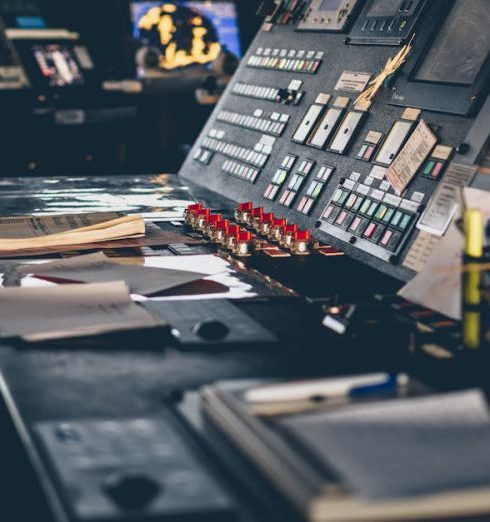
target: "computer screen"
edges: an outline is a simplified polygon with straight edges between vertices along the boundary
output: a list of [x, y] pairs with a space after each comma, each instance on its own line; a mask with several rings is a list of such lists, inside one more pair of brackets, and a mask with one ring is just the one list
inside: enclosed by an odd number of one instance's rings
[[78, 63], [73, 54], [73, 50], [67, 45], [57, 43], [43, 44], [39, 43], [32, 46], [32, 52], [40, 72], [47, 85], [54, 88], [70, 86], [79, 86], [84, 84], [84, 77]]
[[176, 0], [167, 2], [157, 1], [132, 1], [131, 6], [131, 12], [133, 31], [133, 37], [142, 44], [158, 50], [160, 55], [159, 64], [162, 69], [171, 70], [197, 64], [205, 65], [215, 60], [223, 47], [239, 57], [242, 53], [241, 48], [237, 12], [235, 3], [231, 1], [217, 1]]
[[428, 53], [416, 73], [415, 79], [420, 81], [466, 85], [473, 84], [490, 54], [490, 32], [488, 28], [490, 23], [490, 12], [488, 8], [488, 0], [458, 0], [454, 5], [445, 22], [436, 37]]

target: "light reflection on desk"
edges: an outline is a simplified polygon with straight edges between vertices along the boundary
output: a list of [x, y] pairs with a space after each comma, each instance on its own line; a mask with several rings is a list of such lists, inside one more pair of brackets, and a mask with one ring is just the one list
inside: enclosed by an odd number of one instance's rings
[[4, 216], [104, 212], [114, 211], [128, 214], [141, 213], [144, 218], [156, 221], [165, 221], [181, 218], [186, 207], [195, 201], [186, 185], [182, 184], [178, 176], [158, 175], [156, 176], [116, 176], [111, 178], [93, 177], [37, 178], [12, 178], [0, 181], [0, 188], [2, 195], [0, 202], [0, 215]]
[[[176, 288], [154, 296], [147, 297], [133, 296], [135, 300], [141, 301], [148, 299], [159, 301], [213, 299], [241, 299], [258, 297], [287, 296], [296, 296], [294, 292], [275, 281], [257, 272], [247, 269], [238, 261], [222, 257], [218, 255], [199, 255], [195, 256], [172, 256], [140, 258], [141, 265], [150, 267], [183, 270], [208, 274], [203, 280]], [[44, 287], [56, 285], [55, 283], [30, 276], [24, 276], [17, 282], [16, 286], [27, 287]], [[8, 261], [0, 262], [0, 285], [4, 285], [4, 274], [8, 267], [16, 264]], [[135, 263], [135, 258], [121, 258], [112, 260], [124, 263]]]

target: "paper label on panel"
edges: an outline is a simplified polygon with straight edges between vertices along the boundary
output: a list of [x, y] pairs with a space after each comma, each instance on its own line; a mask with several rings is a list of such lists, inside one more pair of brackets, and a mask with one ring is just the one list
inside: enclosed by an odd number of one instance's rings
[[435, 146], [437, 142], [437, 138], [425, 122], [422, 119], [401, 151], [387, 171], [387, 176], [396, 193], [400, 195], [402, 194], [423, 163]]
[[416, 227], [422, 230], [427, 231], [440, 237], [445, 233], [454, 215], [458, 208], [459, 196], [461, 188], [469, 184], [476, 172], [476, 167], [461, 165], [453, 163], [449, 166], [443, 179], [431, 200], [429, 204]]
[[363, 73], [347, 71], [344, 71], [340, 77], [335, 87], [335, 90], [339, 90], [351, 92], [362, 92], [365, 88], [371, 78], [371, 74], [367, 73]]

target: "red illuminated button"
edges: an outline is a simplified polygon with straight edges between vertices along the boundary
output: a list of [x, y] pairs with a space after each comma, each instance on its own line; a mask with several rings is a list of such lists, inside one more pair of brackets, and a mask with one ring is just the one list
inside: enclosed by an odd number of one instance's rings
[[216, 223], [215, 228], [218, 230], [228, 230], [230, 227], [230, 221], [228, 220], [221, 220]]
[[230, 224], [229, 220], [222, 220], [215, 222], [212, 228], [210, 234], [212, 240], [216, 242], [222, 243], [227, 240], [227, 234]]
[[273, 223], [272, 223], [274, 227], [282, 226], [286, 226], [287, 224], [287, 219], [283, 218], [274, 218]]
[[249, 242], [252, 240], [252, 236], [251, 232], [245, 230], [241, 230], [238, 234], [238, 241], [241, 242]]
[[274, 218], [273, 222], [272, 223], [272, 227], [269, 232], [269, 237], [270, 235], [271, 239], [280, 240], [282, 236], [285, 232], [287, 224], [287, 219], [283, 218]]
[[309, 241], [311, 238], [311, 232], [308, 230], [298, 230], [294, 235], [294, 239], [300, 241]]
[[298, 225], [296, 224], [288, 224], [290, 225], [286, 225], [285, 232], [286, 234], [290, 234], [292, 235], [298, 231]]
[[251, 202], [245, 202], [247, 203], [243, 203], [239, 204], [238, 209], [241, 212], [247, 212], [252, 210], [253, 208], [253, 203]]
[[238, 225], [230, 225], [228, 229], [228, 234], [229, 236], [238, 237], [238, 235], [241, 229]]
[[213, 214], [209, 216], [208, 215], [207, 220], [206, 220], [209, 225], [213, 226], [220, 221], [222, 221], [223, 217], [221, 214]]
[[237, 221], [242, 222], [248, 222], [251, 213], [253, 209], [253, 203], [251, 202], [247, 202], [245, 203], [241, 203], [238, 207], [235, 212], [235, 217]]
[[246, 230], [241, 229], [236, 240], [236, 244], [233, 247], [233, 251], [236, 255], [241, 256], [249, 256], [251, 252], [252, 240], [252, 233]]
[[290, 248], [292, 253], [296, 255], [305, 255], [309, 254], [309, 245], [311, 238], [311, 232], [308, 230], [299, 230], [294, 233], [292, 243]]
[[199, 210], [196, 219], [195, 224], [197, 228], [203, 228], [206, 223], [211, 213], [211, 209], [201, 209], [203, 210]]

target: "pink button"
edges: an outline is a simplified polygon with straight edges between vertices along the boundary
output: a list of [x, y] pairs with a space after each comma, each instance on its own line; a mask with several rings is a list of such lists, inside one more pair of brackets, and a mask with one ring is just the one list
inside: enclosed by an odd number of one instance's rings
[[387, 230], [383, 236], [383, 237], [380, 243], [385, 246], [388, 245], [388, 244], [392, 237], [393, 236], [393, 232], [391, 230]]
[[357, 230], [361, 222], [361, 218], [357, 217], [353, 220], [353, 221], [350, 227], [350, 230], [354, 232]]
[[364, 234], [365, 237], [370, 238], [372, 237], [377, 227], [376, 228], [376, 224], [372, 223], [370, 224], [369, 224]]

